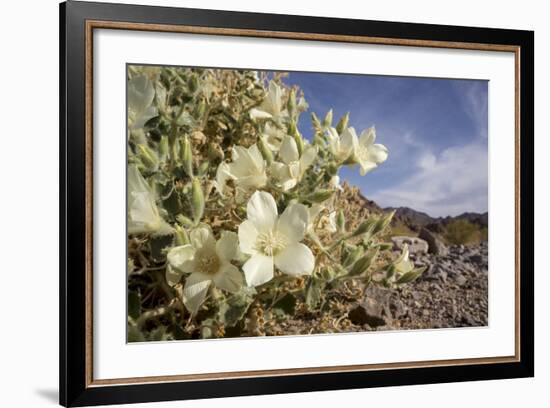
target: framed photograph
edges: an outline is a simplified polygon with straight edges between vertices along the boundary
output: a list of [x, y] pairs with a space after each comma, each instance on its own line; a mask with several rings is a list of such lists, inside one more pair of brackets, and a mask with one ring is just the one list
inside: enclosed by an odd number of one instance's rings
[[67, 1], [60, 6], [60, 130], [61, 236], [60, 251], [60, 404], [78, 406], [524, 377], [534, 376], [533, 247], [534, 199], [534, 32], [524, 31]]

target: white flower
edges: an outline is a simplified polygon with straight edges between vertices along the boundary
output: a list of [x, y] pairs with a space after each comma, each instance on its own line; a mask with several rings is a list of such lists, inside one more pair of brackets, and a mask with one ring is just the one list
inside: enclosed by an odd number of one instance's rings
[[360, 173], [363, 177], [368, 172], [377, 167], [378, 165], [386, 160], [388, 156], [388, 150], [383, 144], [374, 144], [376, 136], [374, 127], [372, 127], [362, 132], [354, 149], [354, 160], [361, 166]]
[[334, 156], [338, 162], [343, 162], [347, 160], [354, 152], [354, 150], [358, 143], [358, 139], [354, 128], [346, 128], [339, 136], [337, 130], [333, 127], [331, 127], [326, 130], [326, 134], [329, 146], [329, 149]]
[[[316, 227], [321, 228], [331, 233], [337, 232], [336, 219], [336, 212], [334, 211], [327, 212], [326, 208], [321, 204], [313, 204], [308, 210], [309, 215], [308, 232], [313, 234]], [[316, 223], [315, 221], [320, 214], [320, 218]]]
[[409, 251], [408, 246], [409, 245], [405, 244], [402, 249], [402, 252], [399, 257], [394, 263], [394, 266], [396, 270], [399, 274], [404, 274], [409, 272], [413, 270], [414, 266], [413, 262], [409, 260]]
[[310, 145], [306, 145], [301, 156], [299, 154], [297, 146], [295, 141], [292, 137], [287, 135], [284, 138], [279, 151], [279, 156], [283, 163], [279, 162], [272, 163], [271, 170], [274, 176], [280, 184], [283, 190], [286, 191], [294, 187], [302, 178], [305, 172], [314, 161], [317, 155], [317, 148]]
[[333, 189], [343, 191], [343, 187], [340, 184], [340, 177], [337, 175], [333, 175], [335, 176], [332, 176], [329, 182], [329, 184]]
[[143, 127], [148, 120], [158, 115], [158, 112], [156, 107], [152, 105], [155, 95], [155, 90], [152, 82], [144, 75], [143, 75], [132, 78], [128, 83], [127, 99], [128, 103], [128, 126], [130, 130], [137, 130]]
[[282, 141], [286, 134], [284, 131], [269, 123], [266, 123], [263, 132], [263, 138], [270, 150], [274, 151], [278, 151], [281, 145]]
[[337, 215], [336, 211], [332, 211], [328, 214], [326, 230], [332, 233], [336, 232], [337, 230], [337, 226], [336, 219]]
[[308, 210], [304, 205], [296, 203], [289, 205], [279, 218], [276, 203], [272, 195], [266, 192], [255, 191], [247, 205], [247, 219], [239, 227], [238, 233], [240, 249], [245, 254], [250, 255], [243, 268], [248, 286], [258, 286], [272, 279], [274, 275], [274, 265], [284, 273], [292, 276], [309, 275], [314, 271], [315, 259], [310, 249], [300, 242], [304, 237], [308, 226]]
[[271, 119], [278, 122], [287, 117], [288, 113], [283, 103], [283, 89], [273, 81], [270, 81], [267, 95], [259, 107], [253, 108], [249, 111], [250, 115], [253, 120], [260, 119]]
[[228, 164], [223, 162], [217, 167], [216, 178], [214, 185], [222, 197], [225, 193], [225, 188], [228, 180], [232, 179], [230, 172], [230, 168]]
[[135, 165], [128, 166], [128, 185], [127, 196], [128, 204], [128, 234], [133, 234], [150, 233], [158, 235], [166, 235], [172, 233], [173, 229], [169, 224], [164, 221], [160, 214], [156, 204], [154, 195], [150, 188]]
[[191, 231], [190, 236], [191, 244], [175, 247], [169, 251], [167, 257], [171, 268], [167, 268], [166, 277], [168, 282], [172, 285], [178, 283], [183, 273], [191, 273], [186, 279], [183, 291], [183, 301], [188, 310], [193, 314], [197, 312], [204, 301], [209, 288], [212, 284], [217, 287], [232, 293], [237, 292], [243, 285], [243, 276], [237, 267], [229, 262], [236, 258], [238, 253], [238, 241], [237, 234], [233, 232], [223, 231], [219, 240], [217, 242], [209, 226], [202, 226]]
[[266, 165], [259, 149], [255, 143], [247, 149], [241, 146], [234, 146], [232, 152], [232, 163], [229, 164], [229, 174], [235, 181], [237, 185], [246, 189], [252, 188], [257, 189], [263, 187], [267, 183]]
[[266, 164], [258, 147], [255, 143], [247, 149], [241, 146], [234, 146], [232, 150], [232, 163], [221, 163], [218, 167], [215, 186], [222, 195], [224, 194], [224, 188], [228, 180], [234, 180], [235, 184], [242, 190], [258, 189], [263, 187], [267, 184]]

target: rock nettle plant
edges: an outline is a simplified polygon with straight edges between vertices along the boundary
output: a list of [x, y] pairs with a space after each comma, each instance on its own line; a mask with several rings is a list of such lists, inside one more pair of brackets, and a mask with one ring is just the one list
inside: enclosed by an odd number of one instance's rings
[[391, 259], [390, 244], [383, 241], [393, 214], [371, 214], [352, 198], [358, 191], [339, 183], [338, 170], [344, 166], [357, 166], [362, 176], [386, 161], [388, 150], [375, 142], [375, 128], [369, 128], [357, 135], [346, 114], [334, 127], [331, 110], [321, 120], [312, 112], [313, 138], [309, 141], [303, 137], [297, 125], [299, 117], [309, 109], [301, 90], [284, 85], [284, 74], [232, 70], [129, 66], [128, 76], [128, 340], [135, 341], [336, 332], [369, 329], [352, 325], [347, 313], [362, 300], [369, 285], [397, 286], [410, 282], [423, 273], [409, 260], [406, 246], [397, 259]]

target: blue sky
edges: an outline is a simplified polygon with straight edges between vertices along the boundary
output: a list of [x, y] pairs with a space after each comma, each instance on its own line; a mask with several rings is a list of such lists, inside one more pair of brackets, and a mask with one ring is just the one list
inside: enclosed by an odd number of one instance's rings
[[383, 207], [407, 206], [434, 216], [457, 215], [466, 211], [485, 212], [488, 207], [488, 121], [487, 116], [488, 82], [484, 81], [317, 73], [297, 73], [291, 72], [285, 82], [290, 85], [297, 85], [303, 90], [310, 109], [300, 117], [299, 130], [310, 139], [312, 132], [309, 112], [314, 111], [321, 119], [331, 107], [334, 112], [334, 124], [346, 112], [350, 111], [350, 125], [358, 132], [375, 124], [378, 142], [389, 148], [389, 157], [387, 161], [364, 177], [359, 176], [358, 168], [344, 168], [340, 174], [341, 178], [359, 187], [365, 196], [374, 200]]

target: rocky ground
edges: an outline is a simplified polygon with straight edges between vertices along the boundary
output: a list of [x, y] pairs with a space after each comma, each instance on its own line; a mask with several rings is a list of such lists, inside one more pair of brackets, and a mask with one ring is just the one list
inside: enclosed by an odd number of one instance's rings
[[[353, 287], [348, 293], [338, 293], [332, 301], [331, 313], [309, 314], [304, 307], [294, 318], [274, 323], [273, 327], [265, 327], [264, 335], [331, 333], [382, 330], [429, 329], [486, 326], [488, 321], [488, 246], [486, 242], [466, 246], [462, 245], [446, 246], [433, 234], [428, 231], [421, 231], [420, 236], [425, 238], [393, 237], [395, 257], [401, 252], [401, 248], [405, 243], [409, 246], [410, 258], [418, 267], [427, 266], [427, 270], [415, 281], [400, 288], [394, 289], [372, 286], [367, 289], [362, 300], [358, 297], [361, 289], [355, 295]], [[273, 323], [268, 316], [265, 321]]]
[[[411, 258], [417, 266], [427, 266], [428, 268], [421, 277], [411, 284], [399, 289], [369, 288], [364, 303], [350, 313], [350, 320], [355, 324], [366, 324], [368, 328], [380, 330], [405, 329], [419, 329], [482, 326], [488, 325], [488, 247], [486, 242], [470, 246], [457, 245], [448, 247], [444, 245], [432, 235], [426, 239], [399, 237], [393, 239], [396, 253], [406, 241], [411, 251]], [[428, 243], [433, 238], [432, 246]]]

